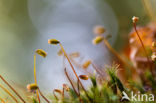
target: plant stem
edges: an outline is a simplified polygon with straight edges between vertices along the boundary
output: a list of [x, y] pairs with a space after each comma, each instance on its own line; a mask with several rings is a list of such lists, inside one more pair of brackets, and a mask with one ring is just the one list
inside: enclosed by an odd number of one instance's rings
[[78, 80], [79, 80], [81, 86], [85, 92], [86, 92], [86, 91], [83, 85], [82, 84], [82, 83], [79, 78], [71, 62], [64, 49], [61, 43], [59, 43], [62, 50], [64, 54], [64, 55], [67, 59], [75, 75], [77, 79]]
[[11, 88], [11, 90], [24, 102], [22, 103], [27, 103], [25, 101], [17, 92], [5, 79], [0, 75], [0, 77], [6, 85], [10, 88]]
[[47, 98], [43, 95], [39, 88], [38, 89], [38, 90], [40, 94], [45, 100], [47, 103], [50, 103]]
[[34, 78], [35, 84], [37, 84], [36, 73], [36, 55], [34, 53]]
[[0, 100], [2, 103], [6, 103], [1, 97]]
[[67, 78], [72, 86], [74, 90], [74, 91], [79, 98], [80, 103], [84, 103], [83, 102], [79, 94], [79, 92], [78, 94], [69, 76], [66, 70], [66, 67], [64, 70], [67, 77]]
[[136, 28], [136, 23], [133, 22], [134, 29], [137, 35], [142, 46], [147, 59], [150, 69], [152, 70], [152, 66], [150, 64], [150, 60], [146, 51], [145, 47], [141, 38]]
[[117, 50], [114, 50], [106, 39], [104, 37], [104, 43], [106, 46], [112, 53], [113, 54], [120, 60], [123, 64], [128, 65], [121, 57], [116, 51]]
[[103, 71], [99, 70], [95, 65], [96, 64], [91, 63], [93, 68], [94, 68], [97, 73], [102, 77], [106, 76], [104, 74], [103, 76]]
[[64, 87], [63, 89], [62, 96], [62, 100], [64, 100]]
[[79, 82], [82, 88], [86, 94], [90, 101], [91, 99], [88, 94], [84, 87], [77, 74], [68, 56], [67, 55], [67, 54], [64, 49], [61, 43], [59, 43], [62, 50], [64, 54], [64, 55], [67, 59], [75, 75], [77, 79], [78, 81], [79, 79]]
[[53, 91], [53, 94], [56, 100], [58, 101], [58, 99], [55, 93], [55, 91]]
[[104, 38], [103, 42], [104, 40], [104, 43], [111, 53], [117, 57], [122, 64], [128, 68], [132, 68], [131, 69], [134, 73], [138, 73], [136, 71], [136, 69], [133, 69], [134, 67], [123, 60], [121, 56], [119, 55], [117, 51], [112, 48], [108, 41]]
[[[36, 85], [37, 83], [36, 70], [36, 55], [34, 53], [34, 79]], [[38, 102], [40, 103], [39, 93], [37, 89], [36, 91], [37, 97], [38, 98]]]
[[2, 88], [6, 93], [12, 97], [12, 100], [13, 98], [15, 102], [18, 103], [19, 103], [15, 97], [5, 88], [1, 85], [0, 84], [0, 88]]
[[64, 69], [65, 73], [65, 74], [71, 85], [77, 96], [79, 96], [79, 95], [76, 90], [73, 84], [71, 79], [70, 78], [67, 72], [66, 68]]
[[77, 81], [78, 93], [80, 97], [80, 89], [79, 84], [79, 80], [77, 80]]

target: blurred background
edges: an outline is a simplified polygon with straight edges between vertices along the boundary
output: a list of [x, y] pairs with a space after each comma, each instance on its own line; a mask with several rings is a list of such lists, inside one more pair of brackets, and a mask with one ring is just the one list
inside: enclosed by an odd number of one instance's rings
[[[99, 45], [96, 46], [92, 45], [92, 39], [94, 38], [93, 29], [96, 25], [101, 25], [105, 27], [107, 33], [112, 35], [112, 37], [109, 41], [114, 48], [119, 51], [126, 45], [129, 33], [132, 27], [131, 19], [134, 15], [140, 17], [139, 25], [143, 25], [151, 21], [145, 10], [142, 1], [143, 0], [77, 0], [0, 0], [0, 48], [1, 46], [0, 55], [0, 74], [14, 85], [23, 88], [28, 84], [33, 82], [33, 57], [35, 49], [43, 49], [48, 53], [47, 58], [43, 58], [37, 55], [37, 78], [41, 89], [46, 91], [47, 90], [51, 90], [55, 88], [59, 88], [62, 84], [62, 83], [67, 82], [63, 70], [63, 61], [61, 57], [57, 56], [57, 51], [59, 51], [59, 46], [53, 46], [48, 44], [48, 39], [55, 38], [61, 41], [68, 54], [69, 53], [74, 52], [79, 52], [84, 56], [84, 60], [92, 59], [97, 65], [101, 65], [110, 64], [111, 56], [106, 48]], [[156, 3], [154, 0], [149, 0], [151, 4], [152, 9]]]

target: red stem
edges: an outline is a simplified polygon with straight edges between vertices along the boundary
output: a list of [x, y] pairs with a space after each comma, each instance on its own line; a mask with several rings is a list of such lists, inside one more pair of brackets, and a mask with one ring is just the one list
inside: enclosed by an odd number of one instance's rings
[[12, 89], [13, 92], [14, 90], [14, 93], [24, 102], [22, 103], [27, 103], [25, 101], [17, 92], [5, 79], [0, 75], [0, 77], [3, 81], [4, 83], [8, 85], [8, 87]]
[[57, 101], [58, 101], [58, 99], [55, 93], [55, 91], [53, 91], [53, 94]]
[[66, 70], [66, 67], [64, 70], [67, 77], [75, 92], [78, 97], [79, 97], [80, 103], [83, 103], [83, 101], [82, 101], [80, 96], [78, 92], [77, 94], [77, 92], [69, 76]]
[[145, 47], [141, 38], [136, 28], [136, 24], [137, 23], [133, 22], [134, 29], [138, 37], [143, 48], [146, 56], [147, 58], [148, 63], [151, 70], [152, 70], [152, 66], [150, 64], [150, 60], [146, 51]]
[[76, 77], [79, 81], [81, 86], [86, 93], [86, 91], [84, 87], [77, 74], [71, 62], [70, 61], [70, 60], [67, 55], [61, 43], [60, 42], [60, 46], [63, 52], [69, 63]]
[[78, 93], [80, 97], [80, 91], [79, 84], [79, 80], [77, 80], [77, 81]]
[[79, 95], [76, 90], [68, 74], [66, 68], [64, 70], [67, 78], [69, 81], [73, 89], [77, 95], [78, 97]]
[[46, 102], [49, 103], [50, 103], [47, 98], [43, 95], [39, 88], [38, 89], [38, 90], [40, 94], [43, 98], [43, 100], [44, 98]]

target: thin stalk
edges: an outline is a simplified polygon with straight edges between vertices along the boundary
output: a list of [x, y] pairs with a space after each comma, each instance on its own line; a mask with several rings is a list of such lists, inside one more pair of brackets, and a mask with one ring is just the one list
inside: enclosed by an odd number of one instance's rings
[[[36, 85], [37, 83], [36, 70], [36, 54], [34, 54], [34, 79]], [[38, 98], [38, 102], [40, 103], [39, 92], [40, 91], [36, 90], [37, 98]]]
[[11, 88], [11, 90], [24, 102], [22, 103], [27, 103], [25, 101], [18, 93], [6, 80], [0, 75], [1, 80], [10, 88]]
[[15, 97], [5, 88], [1, 85], [0, 84], [0, 88], [2, 88], [7, 94], [11, 96], [13, 100], [17, 103], [19, 103]]
[[58, 89], [54, 89], [53, 92], [53, 94], [57, 101], [59, 100], [55, 93], [56, 92], [62, 95], [62, 91]]
[[[117, 50], [114, 50], [106, 39], [104, 37], [104, 41], [103, 39], [104, 43], [111, 53], [117, 57], [120, 61], [121, 62], [122, 62], [124, 66], [131, 68], [135, 68], [129, 64], [122, 59], [122, 57], [118, 54], [119, 53], [115, 51]], [[132, 71], [136, 73], [136, 70], [135, 69], [131, 69], [134, 70]]]
[[80, 97], [80, 89], [79, 84], [79, 80], [77, 80], [77, 81], [78, 93]]
[[36, 71], [36, 55], [34, 53], [34, 80], [37, 85]]
[[69, 76], [66, 70], [66, 67], [64, 70], [67, 78], [72, 86], [73, 89], [76, 94], [79, 98], [80, 103], [84, 103], [83, 102], [79, 94], [78, 92], [77, 94], [77, 92], [72, 82], [72, 81]]
[[38, 90], [43, 99], [48, 103], [50, 103], [50, 102], [42, 93], [38, 87]]
[[79, 64], [71, 57], [69, 57], [71, 61], [76, 67], [81, 68], [82, 68], [81, 64]]
[[56, 100], [58, 101], [58, 99], [55, 93], [55, 91], [53, 91], [53, 94]]
[[96, 64], [91, 63], [93, 68], [94, 68], [97, 73], [102, 77], [106, 76], [104, 75], [103, 75], [102, 71], [98, 69], [95, 65]]
[[141, 38], [136, 28], [136, 24], [137, 23], [133, 22], [134, 29], [138, 37], [143, 49], [147, 59], [150, 69], [152, 70], [152, 65], [150, 65], [150, 60], [146, 51], [145, 47]]
[[64, 68], [65, 74], [71, 85], [73, 89], [77, 96], [79, 96], [79, 95], [76, 90], [72, 82], [72, 81], [69, 76], [67, 72], [66, 68], [65, 69]]
[[79, 79], [79, 82], [82, 88], [86, 94], [90, 101], [91, 99], [88, 94], [84, 87], [77, 74], [68, 56], [63, 47], [61, 43], [59, 43], [61, 48], [63, 52], [65, 57], [66, 57], [74, 73], [77, 79], [78, 81]]
[[67, 54], [64, 49], [61, 43], [59, 43], [61, 48], [63, 52], [65, 57], [66, 57], [74, 73], [77, 79], [78, 80], [79, 80], [81, 86], [85, 92], [86, 92], [86, 91], [83, 85], [82, 84], [82, 83], [79, 78], [70, 60], [68, 56], [67, 55]]
[[104, 43], [106, 46], [112, 53], [113, 54], [120, 60], [123, 64], [128, 65], [121, 57], [116, 51], [117, 50], [114, 50], [106, 39], [104, 37]]
[[0, 101], [3, 103], [7, 103], [1, 98], [0, 96]]
[[63, 87], [62, 98], [64, 101], [64, 89]]

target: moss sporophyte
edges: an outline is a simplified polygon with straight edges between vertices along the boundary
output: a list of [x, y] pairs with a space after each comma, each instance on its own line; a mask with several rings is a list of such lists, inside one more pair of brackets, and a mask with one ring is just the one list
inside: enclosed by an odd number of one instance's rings
[[[131, 43], [128, 45], [129, 49], [127, 59], [122, 53], [118, 53], [111, 45], [108, 40], [111, 37], [104, 27], [99, 25], [95, 27], [93, 31], [95, 35], [95, 38], [93, 38], [92, 42], [95, 46], [103, 43], [107, 48], [115, 59], [113, 59], [112, 65], [108, 66], [98, 66], [92, 59], [88, 58], [86, 60], [82, 59], [81, 55], [78, 51], [70, 53], [66, 52], [62, 43], [62, 42], [56, 39], [49, 39], [48, 42], [51, 45], [59, 45], [60, 49], [57, 54], [61, 57], [63, 57], [64, 62], [64, 73], [66, 77], [70, 84], [62, 83], [61, 88], [55, 88], [53, 91], [51, 90], [49, 95], [44, 96], [40, 89], [41, 89], [38, 83], [36, 71], [36, 56], [40, 56], [46, 59], [47, 55], [47, 52], [41, 49], [35, 50], [34, 55], [34, 82], [27, 85], [26, 90], [32, 95], [32, 99], [33, 103], [92, 103], [119, 103], [123, 102], [124, 103], [128, 102], [131, 103], [138, 102], [142, 103], [149, 102], [155, 102], [156, 89], [155, 84], [156, 86], [156, 76], [155, 72], [156, 64], [155, 62], [156, 54], [155, 38], [154, 38], [156, 27], [154, 29], [150, 26], [139, 29], [136, 27], [136, 23], [139, 21], [139, 17], [132, 17], [132, 21], [134, 29], [129, 38]], [[11, 102], [22, 103], [20, 102], [26, 103], [22, 96], [18, 93], [16, 89], [11, 86], [6, 79], [4, 79], [0, 74], [0, 78], [4, 83], [4, 85], [0, 84], [0, 88], [10, 97]], [[3, 103], [7, 103], [7, 99], [0, 97], [0, 101]], [[142, 36], [145, 35], [148, 40], [148, 46], [147, 44]], [[67, 68], [65, 60], [67, 60], [69, 64]], [[90, 83], [89, 88], [84, 84]], [[75, 60], [80, 59], [80, 62]], [[81, 70], [81, 73], [76, 71]], [[5, 87], [6, 84], [9, 88]], [[11, 89], [14, 92], [10, 92]]]

